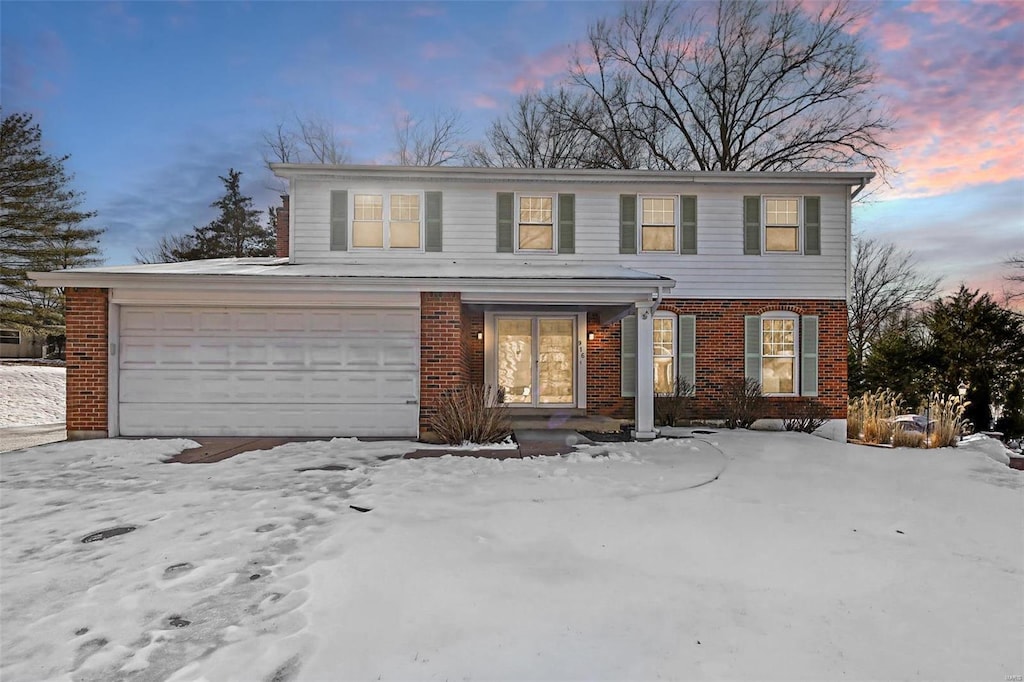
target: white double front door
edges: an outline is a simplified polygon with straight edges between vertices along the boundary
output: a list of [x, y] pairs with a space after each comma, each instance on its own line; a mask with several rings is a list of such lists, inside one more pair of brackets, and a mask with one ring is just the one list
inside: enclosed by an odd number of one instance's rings
[[579, 317], [575, 315], [510, 315], [494, 315], [493, 322], [493, 368], [496, 385], [503, 391], [505, 403], [512, 406], [553, 407], [576, 407], [578, 403], [578, 381], [584, 346], [579, 330]]

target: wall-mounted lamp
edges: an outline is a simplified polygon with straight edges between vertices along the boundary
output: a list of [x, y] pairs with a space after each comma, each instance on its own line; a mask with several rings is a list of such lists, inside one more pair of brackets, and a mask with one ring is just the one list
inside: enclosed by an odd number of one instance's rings
[[482, 340], [483, 338], [483, 332], [477, 332], [476, 337], [478, 340]]
[[587, 335], [588, 342], [589, 341], [594, 341], [595, 339], [595, 333], [591, 332], [590, 331]]

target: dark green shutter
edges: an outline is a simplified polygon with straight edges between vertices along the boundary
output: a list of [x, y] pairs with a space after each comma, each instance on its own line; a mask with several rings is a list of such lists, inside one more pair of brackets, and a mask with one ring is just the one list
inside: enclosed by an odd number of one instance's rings
[[636, 195], [620, 195], [620, 254], [637, 254], [637, 199]]
[[806, 196], [804, 199], [804, 253], [807, 255], [821, 255], [821, 231], [820, 196]]
[[620, 336], [620, 359], [621, 397], [635, 397], [637, 381], [637, 318], [634, 314], [621, 319]]
[[347, 190], [335, 190], [330, 193], [330, 251], [346, 251], [348, 247]]
[[697, 196], [681, 196], [681, 254], [697, 254]]
[[818, 350], [819, 320], [818, 316], [802, 316], [801, 321], [801, 395], [813, 397], [818, 395]]
[[[688, 382], [690, 386], [695, 388], [696, 382], [695, 362], [696, 338], [695, 333], [696, 319], [695, 315], [680, 315], [678, 319], [678, 362], [677, 377]], [[693, 395], [695, 391], [691, 390], [688, 395]]]
[[575, 252], [575, 194], [558, 194], [558, 253], [571, 254]]
[[745, 342], [745, 377], [753, 380], [760, 384], [761, 380], [761, 316], [744, 316], [745, 330], [744, 336]]
[[744, 255], [761, 255], [761, 225], [760, 216], [761, 198], [757, 196], [745, 196], [743, 200], [743, 217], [744, 229], [743, 233]]
[[497, 253], [510, 253], [514, 251], [514, 193], [498, 192], [497, 197]]
[[425, 195], [425, 225], [426, 229], [425, 240], [425, 252], [441, 252], [443, 248], [442, 205], [442, 193], [438, 191], [427, 191]]

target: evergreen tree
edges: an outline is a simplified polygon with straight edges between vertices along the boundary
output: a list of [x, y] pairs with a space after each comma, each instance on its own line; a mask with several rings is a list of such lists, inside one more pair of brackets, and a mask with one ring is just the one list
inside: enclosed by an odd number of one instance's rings
[[996, 425], [996, 430], [1001, 431], [1006, 437], [1015, 439], [1024, 437], [1024, 375], [1015, 381], [1008, 391], [1004, 402], [1001, 416]]
[[889, 389], [902, 394], [909, 409], [917, 409], [931, 389], [934, 379], [932, 350], [926, 330], [917, 316], [909, 314], [887, 324], [873, 343], [864, 363], [862, 382], [865, 390]]
[[930, 336], [935, 374], [935, 388], [948, 394], [955, 394], [960, 381], [967, 381], [970, 404], [967, 409], [967, 416], [978, 430], [987, 430], [991, 425], [991, 405], [1007, 400], [1010, 387], [1024, 375], [1024, 318], [1000, 306], [986, 293], [972, 292], [962, 285], [956, 294], [935, 301], [924, 316]]
[[70, 187], [72, 176], [63, 169], [69, 155], [57, 157], [47, 154], [43, 148], [41, 130], [29, 114], [15, 113], [4, 116], [0, 133], [0, 321], [3, 325], [59, 337], [63, 336], [64, 316], [63, 290], [35, 286], [27, 277], [27, 271], [43, 271], [92, 265], [99, 262], [98, 238], [102, 230], [87, 227], [83, 224], [95, 216], [96, 212], [80, 210], [84, 196]]
[[229, 168], [228, 176], [218, 176], [224, 184], [225, 194], [210, 205], [220, 210], [219, 216], [205, 226], [193, 228], [190, 233], [163, 237], [151, 251], [139, 251], [136, 259], [142, 262], [170, 262], [217, 258], [275, 256], [275, 232], [272, 224], [266, 227], [260, 223], [261, 212], [255, 209], [251, 198], [242, 194], [240, 188], [241, 172]]

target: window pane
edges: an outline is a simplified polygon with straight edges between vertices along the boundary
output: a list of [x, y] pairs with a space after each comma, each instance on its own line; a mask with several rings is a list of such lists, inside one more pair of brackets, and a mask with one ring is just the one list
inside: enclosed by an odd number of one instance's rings
[[674, 359], [671, 357], [656, 357], [654, 360], [654, 392], [657, 394], [671, 394], [673, 391], [675, 372], [674, 374]]
[[671, 197], [666, 197], [662, 198], [643, 198], [642, 203], [642, 225], [675, 225], [675, 199]]
[[798, 203], [796, 198], [788, 198], [784, 199], [766, 199], [766, 225], [789, 225], [794, 226], [798, 225], [798, 214], [797, 209]]
[[378, 221], [383, 219], [383, 195], [355, 194], [353, 201], [353, 219], [357, 221]]
[[390, 196], [390, 205], [391, 209], [390, 218], [392, 221], [413, 222], [418, 222], [420, 219], [419, 195], [410, 195], [396, 194]]
[[675, 251], [675, 227], [650, 227], [645, 225], [642, 229], [642, 240], [641, 249], [644, 251]]
[[379, 221], [353, 221], [352, 232], [352, 239], [353, 247], [368, 248], [383, 248], [383, 222]]
[[393, 248], [419, 248], [420, 244], [420, 222], [397, 222], [393, 220], [390, 224], [390, 246]]
[[520, 197], [520, 223], [524, 223], [549, 225], [553, 224], [552, 215], [552, 197]]
[[532, 319], [498, 319], [497, 324], [497, 365], [498, 384], [504, 392], [505, 403], [532, 403], [531, 391], [533, 378]]
[[538, 323], [539, 329], [537, 368], [539, 384], [537, 388], [539, 404], [570, 404], [574, 402], [574, 367], [576, 359], [574, 333], [574, 323], [573, 319], [551, 318], [541, 318]]
[[762, 361], [762, 385], [764, 393], [794, 393], [794, 366], [795, 360], [791, 358], [771, 358], [765, 357]]
[[524, 250], [553, 250], [553, 230], [551, 226], [520, 225], [519, 230], [519, 249]]
[[798, 228], [782, 227], [766, 227], [766, 251], [795, 252], [798, 250]]

